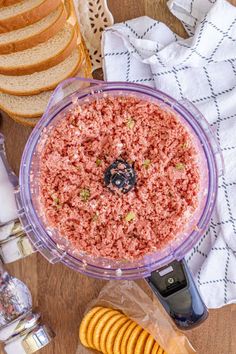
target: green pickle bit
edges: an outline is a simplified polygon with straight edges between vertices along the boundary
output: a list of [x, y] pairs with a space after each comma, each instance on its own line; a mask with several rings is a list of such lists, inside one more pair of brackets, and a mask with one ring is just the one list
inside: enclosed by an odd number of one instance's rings
[[184, 143], [180, 146], [184, 149], [186, 149], [188, 146], [187, 142]]
[[127, 119], [127, 123], [126, 123], [128, 128], [131, 129], [133, 129], [135, 125], [135, 122], [131, 117]]
[[99, 214], [97, 213], [95, 213], [92, 218], [92, 221], [96, 222], [98, 220], [99, 216]]
[[135, 213], [134, 212], [130, 212], [126, 215], [125, 220], [128, 222], [133, 221], [135, 218]]
[[177, 163], [175, 166], [176, 169], [180, 171], [184, 170], [185, 166], [183, 163]]
[[103, 160], [97, 159], [96, 160], [96, 165], [99, 167], [101, 165], [102, 161]]
[[151, 164], [151, 160], [147, 159], [145, 161], [144, 159], [143, 166], [144, 168], [148, 169], [149, 168]]
[[60, 201], [58, 197], [54, 197], [52, 196], [53, 201], [54, 205], [58, 208], [62, 208], [61, 207]]
[[90, 196], [90, 190], [85, 188], [86, 189], [82, 189], [80, 192], [80, 197], [83, 202], [89, 201], [88, 200]]

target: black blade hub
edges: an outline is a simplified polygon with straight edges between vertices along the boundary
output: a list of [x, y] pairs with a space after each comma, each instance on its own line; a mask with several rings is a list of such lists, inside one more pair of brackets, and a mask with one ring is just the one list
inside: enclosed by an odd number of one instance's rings
[[130, 191], [135, 185], [136, 181], [136, 174], [133, 165], [130, 164], [124, 160], [120, 159], [117, 159], [107, 168], [104, 174], [104, 180], [107, 187], [114, 192], [118, 190], [122, 192], [122, 193], [126, 193]]

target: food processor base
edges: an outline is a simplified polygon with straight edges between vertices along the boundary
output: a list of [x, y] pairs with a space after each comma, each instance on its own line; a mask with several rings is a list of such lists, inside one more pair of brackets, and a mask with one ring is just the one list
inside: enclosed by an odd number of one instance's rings
[[150, 277], [146, 278], [146, 281], [160, 301], [167, 312], [173, 320], [178, 328], [182, 330], [191, 329], [196, 326], [197, 326], [208, 317], [208, 311], [203, 301], [202, 300], [185, 260], [174, 261], [166, 266], [157, 270], [157, 271], [152, 272]]

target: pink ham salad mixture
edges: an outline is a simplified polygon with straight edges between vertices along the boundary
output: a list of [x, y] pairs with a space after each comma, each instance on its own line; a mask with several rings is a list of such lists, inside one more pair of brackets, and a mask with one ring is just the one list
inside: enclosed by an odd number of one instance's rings
[[[42, 154], [40, 169], [40, 202], [43, 207], [48, 226], [54, 228], [78, 250], [91, 255], [117, 259], [138, 259], [147, 254], [163, 247], [184, 229], [186, 223], [198, 206], [198, 195], [200, 183], [199, 167], [197, 163], [197, 154], [189, 133], [173, 113], [165, 111], [155, 104], [132, 96], [121, 96], [113, 97], [104, 95], [102, 98], [73, 107], [48, 135]], [[126, 194], [113, 192], [104, 184], [104, 171], [117, 159], [122, 159], [133, 165], [137, 178], [135, 187]]]

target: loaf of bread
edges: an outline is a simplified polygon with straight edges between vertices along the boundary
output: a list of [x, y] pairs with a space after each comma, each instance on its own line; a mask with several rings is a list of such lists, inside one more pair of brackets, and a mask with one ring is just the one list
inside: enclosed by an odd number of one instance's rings
[[44, 112], [55, 87], [62, 81], [75, 75], [91, 77], [91, 63], [84, 43], [81, 39], [79, 27], [77, 22], [74, 8], [72, 0], [0, 0], [0, 108], [16, 121], [27, 126], [35, 126]]

